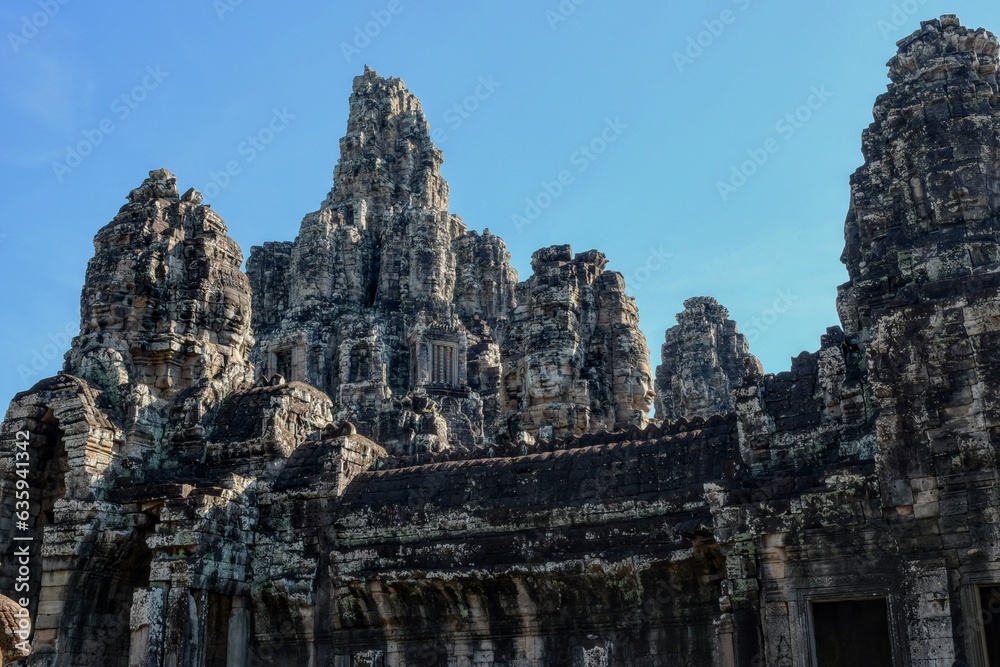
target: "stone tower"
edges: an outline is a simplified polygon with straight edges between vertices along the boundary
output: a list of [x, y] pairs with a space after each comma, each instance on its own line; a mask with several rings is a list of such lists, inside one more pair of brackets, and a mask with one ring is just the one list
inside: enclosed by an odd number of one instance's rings
[[417, 99], [398, 78], [384, 79], [368, 68], [354, 81], [346, 136], [341, 141], [341, 157], [334, 171], [334, 185], [318, 211], [305, 216], [295, 243], [269, 243], [252, 249], [247, 269], [254, 289], [254, 328], [259, 341], [254, 358], [261, 373], [307, 382], [327, 392], [339, 408], [338, 417], [356, 422], [361, 431], [403, 452], [441, 449], [453, 442], [477, 445], [501, 422], [497, 397], [499, 370], [498, 336], [504, 332], [517, 278], [502, 240], [488, 233], [469, 232], [459, 217], [448, 212], [448, 186], [439, 173], [443, 155], [430, 139], [429, 126]]
[[[942, 663], [958, 658], [974, 642], [955, 641], [960, 625], [974, 623], [957, 582], [993, 581], [1000, 573], [1000, 521], [990, 512], [972, 521], [975, 508], [995, 506], [997, 482], [996, 449], [1000, 442], [1000, 186], [1000, 89], [997, 77], [998, 41], [990, 32], [963, 27], [954, 15], [923, 22], [919, 31], [899, 42], [899, 53], [889, 61], [890, 87], [876, 102], [873, 124], [863, 132], [864, 165], [853, 174], [843, 259], [851, 280], [839, 288], [838, 307], [846, 334], [857, 339], [865, 353], [867, 372], [878, 413], [878, 469], [885, 515], [904, 564], [907, 617], [913, 652], [921, 651], [917, 637], [943, 642]], [[962, 577], [946, 577], [946, 565], [966, 564]], [[963, 656], [971, 664], [985, 664], [979, 657]]]
[[504, 394], [512, 432], [522, 431], [547, 438], [557, 435], [578, 434], [619, 427], [646, 425], [652, 401], [652, 383], [646, 342], [638, 328], [638, 312], [633, 299], [625, 295], [624, 280], [620, 273], [604, 271], [608, 259], [596, 249], [574, 255], [567, 244], [540, 249], [532, 255], [533, 276], [517, 287], [517, 306], [504, 352]]
[[[354, 81], [348, 124], [332, 188], [319, 210], [306, 216], [293, 243], [268, 243], [252, 249], [247, 269], [253, 289], [254, 360], [260, 375], [307, 382], [325, 391], [335, 403], [338, 418], [354, 421], [360, 431], [400, 454], [488, 444], [526, 429], [533, 436], [549, 437], [647, 423], [651, 392], [646, 347], [633, 301], [625, 297], [621, 276], [604, 273], [605, 257], [595, 251], [563, 260], [569, 249], [539, 251], [535, 275], [519, 287], [504, 242], [486, 230], [479, 235], [448, 210], [448, 187], [440, 173], [442, 154], [430, 139], [430, 128], [417, 99], [398, 78], [383, 78], [369, 68]], [[552, 389], [527, 370], [528, 345], [537, 354], [547, 349], [562, 376]], [[548, 317], [558, 301], [579, 321], [560, 325], [551, 337], [526, 331]]]
[[[243, 257], [240, 248], [227, 234], [225, 223], [193, 189], [180, 196], [174, 175], [161, 168], [128, 194], [128, 202], [94, 238], [95, 256], [89, 261], [81, 301], [81, 331], [66, 356], [65, 371], [102, 389], [121, 420], [127, 436], [127, 455], [139, 458], [170, 458], [170, 452], [160, 450], [165, 435], [175, 436], [179, 445], [184, 439], [183, 427], [196, 425], [202, 415], [229, 394], [252, 384], [249, 282], [240, 269]], [[177, 414], [187, 414], [178, 423]]]
[[[25, 596], [35, 625], [34, 647], [58, 645], [72, 664], [127, 665], [130, 640], [128, 624], [135, 591], [149, 585], [152, 554], [146, 540], [158, 520], [158, 509], [145, 513], [136, 505], [122, 502], [118, 492], [133, 485], [148, 491], [154, 479], [190, 473], [204, 463], [212, 417], [224, 402], [250, 387], [252, 381], [249, 282], [240, 269], [243, 255], [222, 221], [192, 189], [180, 196], [174, 175], [159, 168], [134, 190], [113, 220], [97, 232], [81, 298], [81, 329], [67, 354], [63, 372], [14, 397], [0, 432], [0, 527], [0, 550], [6, 553], [30, 540], [30, 585]], [[0, 573], [0, 588], [13, 592], [18, 564], [6, 558]], [[20, 515], [23, 486], [30, 488], [24, 520], [14, 531], [12, 517]]]
[[677, 315], [678, 324], [666, 331], [661, 351], [662, 364], [656, 368], [656, 417], [663, 419], [706, 417], [731, 411], [734, 407], [733, 394], [747, 375], [760, 375], [763, 371], [759, 361], [749, 352], [746, 338], [737, 331], [736, 323], [728, 318], [728, 310], [711, 297], [693, 297], [684, 302], [685, 310]]
[[[552, 245], [533, 254], [532, 275], [517, 286], [499, 238], [467, 231], [447, 209], [446, 190], [419, 106], [399, 81], [367, 72], [355, 81], [349, 125], [333, 189], [318, 212], [307, 215], [297, 241], [254, 249], [247, 280], [238, 272], [241, 256], [220, 218], [163, 170], [154, 171], [97, 237], [82, 296], [82, 325], [62, 372], [15, 396], [0, 429], [0, 588], [21, 593], [33, 626], [31, 667], [426, 666], [636, 667], [644, 664], [743, 667], [996, 664], [1000, 658], [1000, 465], [1000, 95], [997, 38], [944, 15], [902, 41], [863, 143], [866, 162], [853, 177], [844, 256], [850, 278], [837, 300], [844, 327], [829, 327], [815, 353], [802, 352], [785, 372], [763, 375], [723, 307], [708, 297], [691, 298], [666, 336], [658, 379], [662, 420], [646, 423], [650, 378], [636, 307], [602, 253]], [[253, 285], [256, 380], [251, 384], [248, 285]]]

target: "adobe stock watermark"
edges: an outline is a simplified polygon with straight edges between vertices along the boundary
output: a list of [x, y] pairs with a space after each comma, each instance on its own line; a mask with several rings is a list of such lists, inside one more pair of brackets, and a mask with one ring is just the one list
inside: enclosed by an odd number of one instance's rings
[[160, 65], [146, 67], [146, 73], [138, 83], [128, 91], [115, 98], [110, 105], [110, 111], [114, 116], [105, 117], [94, 127], [82, 131], [82, 139], [76, 143], [65, 147], [65, 154], [62, 160], [53, 160], [52, 165], [54, 174], [59, 182], [83, 162], [106, 137], [114, 132], [118, 123], [127, 119], [138, 106], [148, 98], [149, 94], [159, 86], [169, 73], [161, 70]]
[[61, 10], [66, 5], [72, 0], [40, 0], [37, 4], [40, 10], [22, 17], [19, 32], [9, 31], [7, 35], [11, 47], [15, 54], [32, 39], [40, 33]]
[[724, 202], [746, 184], [780, 149], [782, 144], [792, 139], [799, 130], [813, 118], [815, 114], [833, 97], [833, 93], [827, 90], [825, 85], [812, 87], [809, 95], [805, 102], [793, 111], [786, 114], [774, 124], [774, 131], [777, 136], [772, 136], [765, 140], [760, 147], [747, 149], [747, 159], [731, 166], [729, 178], [717, 181], [716, 186], [720, 196]]
[[217, 17], [220, 21], [224, 21], [226, 14], [233, 12], [239, 6], [243, 3], [243, 0], [213, 0], [212, 6], [216, 13]]
[[726, 32], [727, 28], [736, 22], [741, 12], [745, 12], [751, 5], [754, 0], [732, 0], [738, 11], [728, 8], [723, 10], [714, 18], [702, 22], [703, 29], [692, 35], [688, 36], [685, 48], [681, 51], [676, 51], [671, 55], [678, 72], [683, 73], [686, 67], [693, 64], [699, 58]]
[[743, 332], [749, 342], [753, 342], [759, 338], [761, 334], [767, 331], [786, 313], [800, 301], [800, 297], [794, 294], [788, 288], [777, 291], [775, 298], [769, 307], [764, 309], [759, 315], [750, 320], [748, 328]]
[[232, 178], [242, 173], [243, 167], [253, 162], [288, 126], [290, 121], [294, 119], [295, 115], [288, 112], [286, 108], [281, 109], [273, 108], [271, 119], [255, 133], [249, 136], [237, 146], [236, 151], [239, 157], [227, 161], [222, 170], [209, 172], [209, 180], [201, 190], [202, 194], [208, 197], [215, 197], [232, 182]]
[[28, 480], [31, 464], [30, 431], [17, 431], [15, 438], [15, 493], [14, 530], [12, 539], [17, 545], [13, 552], [13, 557], [17, 570], [14, 589], [20, 596], [16, 601], [19, 608], [14, 614], [17, 626], [15, 633], [20, 640], [14, 647], [26, 656], [31, 652], [29, 641], [31, 630], [31, 621], [28, 609], [31, 595], [31, 568], [33, 535], [30, 512], [32, 491]]
[[877, 22], [877, 26], [884, 40], [889, 39], [893, 33], [903, 28], [908, 28], [912, 25], [914, 16], [921, 11], [923, 6], [927, 4], [929, 0], [905, 0], [904, 2], [893, 5], [891, 14], [886, 18], [881, 19]]
[[[576, 179], [574, 172], [568, 169], [562, 169], [552, 181], [544, 180], [540, 183], [541, 188], [534, 196], [525, 198], [525, 207], [522, 212], [512, 214], [511, 219], [517, 232], [521, 233], [525, 227], [532, 225], [565, 191]], [[595, 137], [575, 150], [569, 157], [570, 164], [575, 167], [576, 174], [582, 174], [614, 143], [629, 126], [621, 121], [620, 117], [606, 119], [604, 127]]]
[[631, 288], [633, 291], [637, 291], [650, 281], [653, 275], [663, 269], [666, 265], [668, 260], [672, 259], [674, 255], [665, 251], [662, 246], [654, 248], [650, 247], [644, 264], [633, 270], [626, 278], [626, 286]]
[[545, 13], [545, 17], [552, 31], [556, 31], [561, 23], [565, 22], [576, 12], [578, 7], [583, 4], [586, 0], [561, 0], [555, 9], [548, 9]]
[[[451, 131], [457, 130], [481, 107], [482, 103], [489, 99], [502, 84], [494, 79], [494, 75], [480, 76], [472, 93], [450, 107], [443, 115], [443, 119], [448, 125]], [[443, 128], [439, 127], [432, 131], [431, 136], [432, 140], [439, 146], [448, 140], [448, 134]]]
[[347, 62], [351, 62], [353, 57], [359, 54], [371, 44], [372, 40], [376, 39], [392, 21], [395, 16], [402, 12], [404, 8], [400, 0], [390, 0], [384, 9], [374, 10], [370, 13], [372, 20], [355, 27], [352, 42], [342, 41], [339, 46]]
[[72, 339], [79, 330], [79, 321], [65, 323], [63, 330], [47, 334], [48, 342], [31, 350], [29, 365], [19, 364], [17, 370], [22, 382], [27, 382], [41, 376], [42, 372], [47, 368], [49, 363], [63, 356], [64, 352], [69, 349]]

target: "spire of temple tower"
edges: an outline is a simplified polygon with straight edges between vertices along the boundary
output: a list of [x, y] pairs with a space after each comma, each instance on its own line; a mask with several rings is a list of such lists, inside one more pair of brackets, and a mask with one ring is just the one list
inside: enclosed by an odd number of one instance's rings
[[430, 128], [419, 101], [399, 78], [383, 78], [366, 65], [363, 74], [354, 79], [346, 134], [340, 142], [341, 156], [334, 172], [334, 184], [322, 207], [336, 207], [366, 200], [366, 209], [425, 207], [446, 211], [448, 207], [448, 187], [440, 173], [443, 155], [430, 139]]
[[899, 42], [899, 52], [888, 62], [891, 84], [875, 103], [873, 123], [863, 132], [862, 147], [866, 163], [852, 175], [850, 207], [845, 227], [846, 246], [842, 256], [851, 280], [839, 289], [838, 308], [845, 332], [867, 332], [880, 308], [913, 299], [927, 285], [993, 271], [1000, 262], [1000, 239], [997, 234], [1000, 205], [1000, 101], [997, 74], [999, 44], [991, 32], [966, 28], [951, 14], [936, 20], [922, 22], [920, 30]]

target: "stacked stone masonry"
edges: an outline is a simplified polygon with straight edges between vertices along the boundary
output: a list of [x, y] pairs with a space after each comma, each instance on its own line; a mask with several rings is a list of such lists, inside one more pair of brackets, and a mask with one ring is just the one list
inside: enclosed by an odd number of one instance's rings
[[[866, 163], [852, 176], [843, 259], [850, 279], [838, 291], [840, 322], [781, 374], [765, 374], [725, 308], [709, 296], [689, 299], [666, 336], [654, 382], [634, 300], [603, 254], [557, 245], [533, 253], [531, 276], [519, 283], [501, 238], [470, 230], [448, 207], [448, 189], [420, 102], [398, 81], [367, 70], [355, 79], [332, 189], [293, 240], [253, 247], [247, 264], [220, 217], [165, 170], [154, 170], [98, 235], [81, 297], [81, 326], [60, 373], [13, 397], [0, 433], [0, 592], [16, 597], [18, 538], [30, 537], [32, 652], [19, 665], [134, 667], [412, 667], [627, 667], [689, 665], [748, 667], [1000, 665], [1000, 534], [1000, 97], [997, 38], [946, 15], [901, 41], [862, 144]], [[14, 524], [19, 480], [28, 480], [28, 528]]]

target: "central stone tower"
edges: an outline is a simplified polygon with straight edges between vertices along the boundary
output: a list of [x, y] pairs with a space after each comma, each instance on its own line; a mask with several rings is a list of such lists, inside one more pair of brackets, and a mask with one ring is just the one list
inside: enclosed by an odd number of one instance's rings
[[497, 396], [499, 377], [498, 331], [504, 330], [517, 281], [501, 238], [468, 231], [459, 217], [448, 212], [448, 186], [439, 172], [443, 157], [430, 138], [429, 127], [419, 102], [397, 78], [384, 79], [368, 68], [354, 81], [347, 132], [341, 140], [341, 158], [334, 172], [334, 184], [319, 210], [304, 217], [297, 239], [291, 243], [270, 243], [252, 249], [247, 267], [254, 293], [254, 328], [259, 339], [254, 360], [264, 376], [307, 382], [327, 392], [339, 408], [338, 418], [355, 421], [362, 432], [402, 453], [443, 448], [452, 440], [481, 443], [485, 429], [499, 424]]
[[[633, 300], [626, 296], [620, 275], [603, 271], [606, 259], [594, 250], [571, 259], [568, 245], [538, 252], [567, 260], [533, 262], [537, 275], [519, 287], [504, 242], [486, 230], [479, 235], [448, 210], [448, 187], [440, 173], [442, 154], [430, 139], [430, 128], [418, 100], [398, 78], [382, 78], [368, 68], [354, 81], [348, 122], [332, 188], [318, 211], [305, 216], [295, 242], [268, 243], [252, 249], [247, 269], [253, 291], [254, 363], [265, 382], [302, 381], [326, 391], [338, 409], [337, 418], [354, 422], [360, 431], [399, 454], [488, 444], [526, 430], [532, 436], [552, 437], [646, 422], [652, 394], [647, 351]], [[568, 366], [552, 392], [528, 372], [527, 347], [550, 357], [546, 363]], [[547, 320], [556, 301], [565, 305], [567, 320], [551, 336], [537, 324]], [[599, 322], [598, 307], [607, 307], [607, 313]]]

